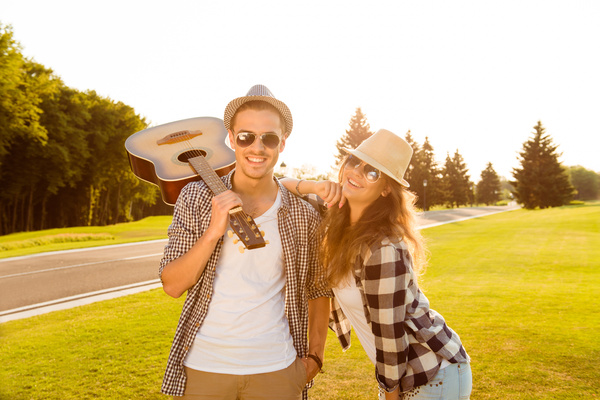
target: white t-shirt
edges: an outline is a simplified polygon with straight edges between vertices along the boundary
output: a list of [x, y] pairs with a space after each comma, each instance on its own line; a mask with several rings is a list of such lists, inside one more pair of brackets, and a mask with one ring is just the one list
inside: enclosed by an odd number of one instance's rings
[[[376, 365], [376, 357], [375, 338], [370, 327], [366, 321], [361, 293], [356, 285], [354, 276], [352, 272], [348, 283], [343, 283], [338, 287], [333, 289], [334, 294], [343, 312], [349, 320], [354, 331], [367, 355], [373, 364]], [[444, 358], [440, 367], [443, 368], [451, 364]]]
[[367, 355], [374, 365], [376, 364], [376, 356], [375, 339], [370, 326], [367, 324], [361, 295], [359, 290], [356, 285], [354, 276], [352, 273], [347, 283], [343, 282], [338, 288], [333, 288], [333, 292], [343, 312], [348, 319]]
[[281, 204], [281, 196], [279, 192], [272, 207], [255, 221], [265, 233], [265, 238], [269, 243], [262, 248], [240, 251], [244, 247], [241, 242], [234, 244], [235, 235], [231, 238], [225, 234], [221, 255], [217, 265], [212, 298], [207, 315], [184, 361], [184, 365], [193, 369], [210, 372], [238, 375], [254, 374], [276, 371], [287, 367], [297, 358], [285, 312], [285, 277], [282, 248], [277, 221], [277, 211]]

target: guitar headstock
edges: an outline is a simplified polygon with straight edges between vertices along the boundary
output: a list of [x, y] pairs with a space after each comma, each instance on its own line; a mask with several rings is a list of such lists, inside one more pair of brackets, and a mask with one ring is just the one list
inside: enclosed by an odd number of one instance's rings
[[266, 243], [256, 223], [251, 217], [240, 210], [238, 211], [230, 212], [229, 218], [230, 222], [230, 225], [234, 232], [247, 249], [251, 250], [252, 249], [264, 247]]

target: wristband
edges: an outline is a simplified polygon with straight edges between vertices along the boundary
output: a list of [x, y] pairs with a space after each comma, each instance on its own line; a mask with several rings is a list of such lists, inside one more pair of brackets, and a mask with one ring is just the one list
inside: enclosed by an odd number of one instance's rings
[[307, 358], [313, 359], [317, 364], [321, 373], [324, 371], [322, 370], [323, 364], [321, 360], [317, 355], [309, 354], [308, 353]]
[[296, 186], [296, 193], [297, 193], [299, 197], [300, 197], [304, 196], [300, 193], [299, 188], [300, 183], [304, 180], [300, 179], [302, 180], [299, 180]]

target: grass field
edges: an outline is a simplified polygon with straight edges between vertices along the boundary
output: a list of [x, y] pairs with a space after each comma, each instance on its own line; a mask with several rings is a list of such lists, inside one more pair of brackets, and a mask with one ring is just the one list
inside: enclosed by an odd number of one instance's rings
[[[474, 383], [473, 399], [600, 399], [600, 340], [600, 303], [597, 292], [600, 287], [600, 203], [534, 211], [519, 210], [423, 230], [431, 253], [430, 264], [421, 284], [434, 309], [440, 312], [460, 336], [472, 360]], [[173, 300], [158, 290], [2, 324], [0, 330], [0, 398], [14, 400], [41, 399], [166, 399], [159, 391], [168, 352], [183, 300]], [[334, 337], [330, 335], [326, 349], [325, 374], [320, 374], [310, 394], [311, 399], [375, 399], [374, 371], [356, 339], [349, 352], [342, 352]]]
[[18, 233], [0, 236], [0, 258], [20, 256], [35, 253], [60, 250], [134, 242], [144, 240], [165, 239], [167, 228], [171, 221], [171, 216], [146, 217], [140, 221], [104, 226], [79, 227], [52, 229], [40, 231]]

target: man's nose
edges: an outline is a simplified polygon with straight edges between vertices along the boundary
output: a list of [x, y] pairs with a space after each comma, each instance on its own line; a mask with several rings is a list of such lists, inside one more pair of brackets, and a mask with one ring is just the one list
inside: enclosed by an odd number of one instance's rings
[[250, 147], [250, 148], [258, 150], [265, 150], [265, 147], [261, 139], [261, 135], [257, 135], [254, 141]]

